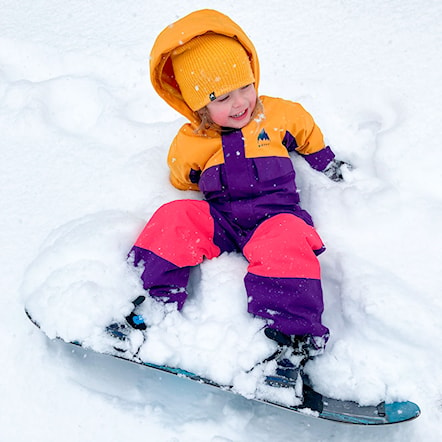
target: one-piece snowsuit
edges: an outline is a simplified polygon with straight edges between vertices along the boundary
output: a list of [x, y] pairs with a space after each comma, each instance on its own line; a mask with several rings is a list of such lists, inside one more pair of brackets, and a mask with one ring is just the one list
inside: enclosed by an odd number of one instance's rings
[[201, 190], [205, 200], [182, 199], [165, 204], [156, 211], [138, 238], [131, 252], [135, 265], [143, 264], [142, 281], [149, 294], [166, 302], [175, 302], [181, 310], [187, 296], [187, 286], [191, 267], [200, 264], [204, 258], [214, 258], [224, 252], [241, 251], [249, 263], [245, 281], [249, 312], [268, 321], [269, 326], [289, 335], [303, 335], [326, 336], [329, 330], [322, 324], [323, 301], [318, 256], [325, 248], [313, 225], [310, 215], [300, 207], [293, 164], [288, 152], [300, 153], [314, 169], [321, 171], [333, 160], [335, 154], [324, 143], [322, 133], [309, 114], [299, 104], [277, 98], [261, 96], [264, 113], [240, 130], [194, 132], [200, 122], [183, 100], [173, 77], [173, 71], [169, 58], [170, 52], [180, 44], [209, 31], [236, 37], [248, 52], [258, 88], [259, 76], [258, 59], [253, 45], [241, 29], [227, 17], [215, 11], [205, 10], [186, 17], [167, 28], [159, 35], [151, 53], [151, 78], [156, 91], [171, 105], [191, 121], [180, 129], [171, 146], [168, 158], [172, 185], [183, 190]]

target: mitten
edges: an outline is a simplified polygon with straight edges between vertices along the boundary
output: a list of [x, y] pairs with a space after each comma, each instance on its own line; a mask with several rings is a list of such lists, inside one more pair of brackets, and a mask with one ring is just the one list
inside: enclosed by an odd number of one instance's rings
[[330, 179], [336, 182], [344, 181], [343, 180], [343, 178], [342, 167], [346, 167], [349, 171], [353, 168], [350, 164], [340, 160], [333, 159], [322, 172]]

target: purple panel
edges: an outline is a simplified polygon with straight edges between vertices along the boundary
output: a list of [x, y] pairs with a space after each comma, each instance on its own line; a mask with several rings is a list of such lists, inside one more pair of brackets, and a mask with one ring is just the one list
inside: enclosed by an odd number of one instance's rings
[[320, 171], [323, 171], [329, 163], [333, 160], [335, 156], [329, 146], [328, 146], [323, 149], [313, 154], [303, 156], [313, 169]]
[[186, 267], [180, 268], [150, 251], [134, 246], [129, 254], [134, 256], [134, 266], [138, 267], [141, 264], [145, 266], [141, 276], [144, 288], [149, 290], [150, 295], [157, 298], [164, 302], [170, 303], [177, 302], [179, 310], [182, 308], [187, 296], [186, 288], [190, 274], [190, 267]]
[[288, 152], [294, 152], [298, 145], [296, 141], [296, 140], [290, 132], [286, 131], [284, 138], [282, 141], [282, 144], [287, 148]]
[[314, 225], [310, 215], [299, 207], [299, 197], [295, 182], [295, 172], [290, 158], [272, 156], [268, 157], [246, 158], [244, 152], [244, 143], [241, 131], [234, 131], [223, 135], [223, 144], [225, 163], [209, 168], [202, 173], [199, 185], [211, 207], [215, 209], [240, 230], [250, 230], [255, 228], [264, 220], [279, 213], [291, 213], [301, 218], [310, 225]]
[[245, 278], [245, 285], [247, 290], [249, 302], [248, 309], [250, 313], [270, 321], [272, 327], [288, 335], [302, 335], [309, 334], [320, 337], [328, 334], [328, 330], [321, 322], [321, 317], [323, 310], [323, 301], [321, 284], [320, 280], [300, 278], [276, 278], [264, 277], [248, 273]]

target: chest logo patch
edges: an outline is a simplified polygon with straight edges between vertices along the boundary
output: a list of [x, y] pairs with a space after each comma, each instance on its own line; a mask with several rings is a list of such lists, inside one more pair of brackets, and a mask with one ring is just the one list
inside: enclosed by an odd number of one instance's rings
[[264, 128], [260, 131], [260, 132], [257, 138], [258, 146], [259, 148], [268, 146], [269, 144], [270, 146], [270, 138]]

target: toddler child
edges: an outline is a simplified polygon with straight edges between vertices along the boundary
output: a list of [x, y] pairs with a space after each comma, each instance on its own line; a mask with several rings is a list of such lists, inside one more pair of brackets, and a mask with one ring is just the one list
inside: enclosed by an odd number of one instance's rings
[[192, 13], [164, 29], [155, 42], [151, 53], [150, 66], [152, 84], [160, 96], [170, 105], [189, 120], [179, 131], [172, 143], [168, 157], [171, 183], [180, 190], [200, 190], [204, 196], [204, 200], [184, 199], [167, 203], [156, 211], [137, 239], [130, 253], [135, 266], [143, 266], [141, 279], [150, 296], [166, 303], [175, 303], [181, 310], [187, 298], [187, 286], [191, 268], [224, 252], [241, 252], [249, 263], [244, 282], [248, 298], [248, 311], [266, 321], [265, 335], [278, 342], [285, 355], [302, 355], [303, 361], [322, 351], [330, 332], [322, 322], [323, 302], [318, 255], [324, 251], [324, 246], [313, 225], [311, 216], [301, 208], [295, 181], [295, 171], [289, 155], [293, 151], [303, 156], [312, 168], [327, 173], [334, 181], [342, 178], [340, 168], [343, 163], [335, 160], [332, 150], [324, 144], [323, 135], [311, 116], [300, 104], [278, 98], [258, 96], [259, 76], [258, 58], [253, 44], [241, 28], [225, 15], [213, 10], [201, 10]]

